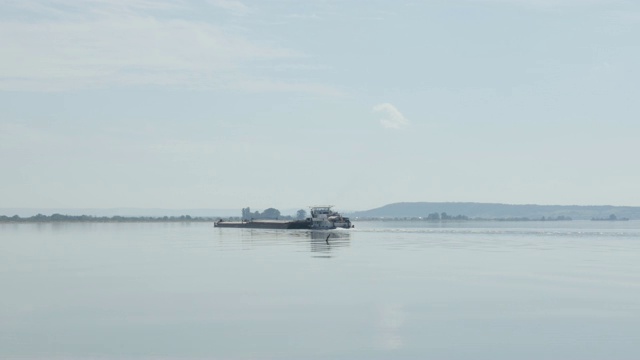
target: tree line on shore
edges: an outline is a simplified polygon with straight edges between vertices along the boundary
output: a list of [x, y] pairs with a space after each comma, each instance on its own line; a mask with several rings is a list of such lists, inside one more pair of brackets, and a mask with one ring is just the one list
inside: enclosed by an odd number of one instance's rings
[[[129, 222], [209, 222], [221, 219], [218, 217], [193, 217], [189, 215], [173, 216], [160, 216], [156, 217], [144, 216], [111, 216], [71, 215], [56, 214], [48, 215], [39, 214], [30, 217], [10, 216], [0, 215], [0, 223], [42, 223], [65, 222], [99, 222], [106, 223]], [[426, 221], [430, 222], [453, 221], [571, 221], [572, 217], [560, 215], [536, 218], [522, 217], [505, 217], [497, 218], [469, 217], [465, 215], [450, 215], [445, 212], [433, 212], [425, 216], [415, 217], [357, 217], [353, 220], [370, 221]], [[262, 212], [256, 211], [252, 213], [248, 207], [242, 209], [242, 217], [222, 217], [226, 221], [234, 221], [258, 219], [269, 219], [294, 220], [292, 216], [281, 215], [279, 210], [272, 208], [267, 209]], [[299, 210], [294, 218], [303, 219], [307, 216], [305, 210]], [[591, 220], [616, 220], [615, 215], [612, 215], [608, 218], [595, 218]], [[617, 220], [629, 220], [626, 218], [619, 218]]]
[[568, 216], [551, 216], [547, 217], [543, 216], [539, 218], [519, 217], [484, 218], [480, 217], [474, 217], [472, 218], [465, 215], [450, 215], [445, 212], [440, 213], [434, 212], [422, 217], [356, 217], [355, 220], [384, 221], [396, 221], [400, 220], [405, 221], [427, 221], [431, 222], [448, 221], [570, 221], [573, 219]]
[[[65, 215], [56, 213], [51, 215], [38, 214], [34, 216], [26, 217], [21, 217], [17, 215], [10, 216], [0, 215], [0, 223], [43, 223], [66, 222], [96, 222], [107, 223], [130, 222], [210, 222], [220, 219], [220, 217], [194, 217], [189, 215], [173, 216], [110, 216], [72, 215]], [[242, 217], [231, 216], [227, 217], [221, 217], [226, 221], [235, 221], [257, 219], [270, 219], [293, 220], [294, 216], [282, 215], [278, 209], [273, 208], [269, 208], [261, 212], [257, 211], [253, 212], [248, 207], [242, 209]], [[306, 211], [301, 209], [296, 214], [296, 219], [304, 219], [306, 216]]]
[[77, 216], [71, 215], [53, 214], [49, 216], [41, 214], [29, 217], [21, 217], [17, 215], [11, 216], [0, 216], [0, 223], [38, 223], [61, 222], [102, 222], [106, 223], [121, 222], [209, 222], [215, 219], [211, 217], [193, 217], [189, 215], [175, 216], [151, 217], [135, 216], [137, 217], [123, 216], [114, 216], [110, 217], [104, 216], [100, 217], [96, 216], [82, 215]]
[[[111, 223], [134, 222], [210, 222], [219, 219], [219, 217], [193, 217], [189, 215], [175, 216], [148, 217], [142, 216], [110, 216], [68, 215], [56, 214], [48, 215], [39, 214], [29, 217], [21, 217], [17, 215], [11, 216], [4, 216], [0, 215], [0, 223], [44, 223], [67, 222], [90, 222]], [[431, 213], [424, 217], [357, 217], [356, 220], [367, 221], [426, 221], [430, 222], [451, 221], [572, 221], [570, 217], [564, 216], [535, 218], [519, 217], [493, 218], [473, 218], [463, 215], [449, 215], [444, 212], [442, 213]], [[277, 213], [269, 211], [265, 214], [257, 212], [253, 213], [249, 212], [247, 207], [247, 211], [243, 211], [243, 218], [239, 217], [227, 217], [221, 218], [227, 221], [235, 221], [255, 219], [256, 213], [262, 214], [256, 219], [271, 219], [292, 220], [293, 217], [280, 215], [279, 210]], [[304, 219], [306, 214], [303, 210], [299, 210], [296, 218], [300, 219]]]

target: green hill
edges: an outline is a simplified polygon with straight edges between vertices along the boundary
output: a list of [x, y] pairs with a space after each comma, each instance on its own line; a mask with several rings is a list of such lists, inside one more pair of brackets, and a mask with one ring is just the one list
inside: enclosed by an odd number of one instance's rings
[[561, 205], [521, 205], [490, 203], [452, 202], [403, 202], [390, 204], [374, 209], [350, 213], [352, 217], [390, 218], [401, 217], [426, 217], [432, 213], [446, 213], [453, 216], [462, 215], [471, 218], [501, 219], [508, 218], [528, 218], [533, 219], [546, 218], [569, 217], [575, 220], [586, 220], [594, 218], [608, 218], [611, 214], [615, 214], [617, 218], [640, 219], [640, 207], [618, 206], [611, 206], [607, 205], [597, 206]]

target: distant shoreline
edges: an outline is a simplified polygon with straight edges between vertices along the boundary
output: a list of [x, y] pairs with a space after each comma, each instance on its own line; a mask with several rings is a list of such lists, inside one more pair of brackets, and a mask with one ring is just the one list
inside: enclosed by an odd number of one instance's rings
[[189, 215], [175, 216], [162, 216], [158, 217], [142, 216], [99, 216], [79, 215], [81, 216], [54, 214], [50, 216], [39, 214], [31, 217], [21, 217], [17, 215], [11, 216], [0, 216], [0, 223], [146, 223], [179, 222], [214, 222], [218, 217], [193, 217]]
[[[640, 207], [600, 205], [593, 206], [573, 205], [537, 205], [533, 204], [525, 205], [504, 204], [496, 203], [448, 202], [403, 202], [390, 204], [375, 209], [354, 212], [349, 214], [351, 218], [436, 218], [465, 217], [471, 219], [511, 219], [548, 220], [555, 218], [579, 220], [601, 219], [612, 220], [625, 218], [630, 219], [640, 219]], [[464, 214], [454, 216], [449, 214]]]
[[[577, 211], [574, 206], [567, 209], [563, 206], [542, 206], [536, 205], [518, 206], [495, 204], [492, 212], [490, 204], [450, 203], [443, 204], [433, 203], [398, 203], [389, 205], [382, 208], [349, 214], [353, 221], [407, 221], [431, 223], [479, 222], [483, 221], [506, 222], [552, 222], [582, 220], [609, 222], [633, 220], [635, 213], [628, 209], [609, 207], [584, 208], [583, 211]], [[50, 215], [39, 214], [31, 216], [21, 216], [15, 213], [11, 216], [0, 215], [0, 223], [154, 223], [201, 222], [214, 222], [218, 220], [233, 221], [240, 221], [242, 217], [225, 215], [213, 216], [209, 214], [196, 216], [186, 215], [187, 211], [181, 214], [177, 212], [169, 216], [161, 213], [154, 216], [146, 215], [105, 215], [93, 214], [72, 215], [57, 212]], [[434, 211], [425, 207], [440, 206], [449, 210], [459, 210], [458, 214], [469, 214], [467, 215], [451, 215], [443, 211]], [[277, 209], [270, 209], [277, 212], [274, 218], [272, 215], [263, 218], [276, 219], [294, 219], [288, 215], [281, 215]], [[606, 216], [601, 215], [612, 210], [618, 210], [625, 215], [633, 216], [619, 216], [611, 212]], [[255, 216], [258, 218], [262, 215], [256, 212]]]
[[[561, 217], [579, 220], [609, 221], [611, 217], [633, 220], [640, 219], [640, 206], [584, 205], [552, 205], [457, 202], [403, 202], [388, 204], [378, 208], [361, 211], [341, 211], [352, 219], [369, 220], [410, 219], [434, 221], [442, 220], [451, 221], [491, 221], [495, 220], [508, 221], [548, 221]], [[238, 219], [241, 214], [241, 209], [217, 208], [188, 208], [178, 209], [156, 208], [119, 208], [0, 208], [0, 222], [26, 222], [61, 221], [61, 219], [47, 220], [33, 217], [37, 214], [72, 216], [78, 218], [68, 218], [64, 221], [121, 222], [168, 222], [191, 221], [214, 221], [218, 219]], [[294, 207], [279, 212], [278, 216], [295, 218], [299, 217]], [[258, 218], [253, 210], [250, 217]], [[192, 219], [186, 218], [188, 213]], [[265, 211], [278, 209], [270, 208]], [[14, 217], [19, 215], [20, 219]]]
[[[0, 223], [166, 223], [189, 222], [214, 222], [220, 219], [227, 221], [240, 221], [240, 217], [194, 217], [189, 215], [175, 216], [158, 216], [154, 217], [148, 216], [102, 216], [79, 215], [80, 216], [55, 214], [49, 216], [40, 214], [30, 217], [21, 217], [17, 215], [11, 216], [0, 216]], [[517, 217], [497, 218], [472, 218], [458, 216], [454, 217], [437, 219], [417, 217], [359, 217], [352, 219], [355, 221], [377, 221], [375, 222], [407, 221], [433, 223], [480, 222], [484, 221], [507, 222], [545, 222], [572, 221], [571, 218], [562, 216], [558, 217], [538, 218]]]

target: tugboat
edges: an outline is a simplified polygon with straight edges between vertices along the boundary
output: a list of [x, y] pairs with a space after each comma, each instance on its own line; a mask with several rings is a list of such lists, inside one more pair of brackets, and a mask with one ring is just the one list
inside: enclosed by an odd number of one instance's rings
[[224, 221], [221, 219], [214, 223], [214, 227], [243, 228], [285, 229], [296, 229], [327, 230], [341, 228], [347, 229], [354, 227], [348, 217], [344, 217], [340, 214], [331, 210], [332, 205], [316, 206], [311, 207], [311, 217], [304, 220], [268, 220], [264, 219], [254, 220], [243, 220], [239, 222]]
[[331, 210], [332, 206], [328, 205], [326, 206], [317, 206], [311, 207], [311, 218], [306, 219], [311, 221], [310, 229], [320, 229], [324, 230], [329, 229], [344, 228], [348, 229], [353, 227], [348, 217], [344, 217], [338, 213]]

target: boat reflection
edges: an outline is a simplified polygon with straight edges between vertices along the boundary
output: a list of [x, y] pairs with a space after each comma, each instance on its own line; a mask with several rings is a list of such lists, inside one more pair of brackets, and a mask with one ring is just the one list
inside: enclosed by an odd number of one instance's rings
[[342, 247], [346, 247], [350, 245], [350, 233], [347, 231], [309, 231], [307, 234], [310, 240], [310, 251], [313, 253], [318, 253], [313, 257], [331, 257], [331, 252], [336, 250]]
[[283, 246], [304, 243], [306, 240], [309, 244], [309, 249], [313, 257], [332, 257], [338, 249], [350, 246], [350, 230], [339, 229], [325, 230], [280, 230], [258, 229], [220, 229], [221, 233], [225, 235], [220, 238], [230, 239], [232, 234], [235, 234], [241, 245], [244, 249], [248, 250], [266, 246]]

